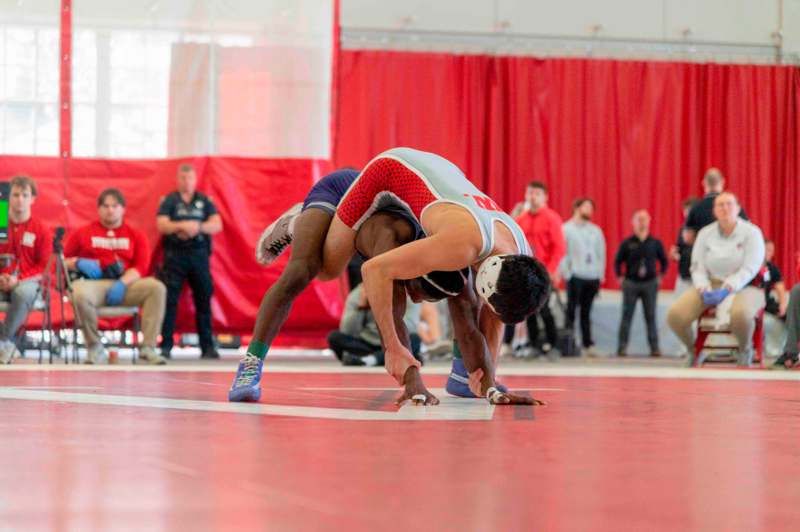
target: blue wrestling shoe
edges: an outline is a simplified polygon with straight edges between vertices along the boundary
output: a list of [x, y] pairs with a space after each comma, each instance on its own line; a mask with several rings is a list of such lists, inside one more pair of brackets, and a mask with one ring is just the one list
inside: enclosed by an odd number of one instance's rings
[[[461, 358], [454, 358], [451, 371], [446, 386], [446, 391], [451, 395], [464, 398], [478, 398], [469, 388], [469, 382], [468, 373]], [[496, 388], [505, 394], [507, 391], [507, 387], [501, 384], [497, 383]]]
[[238, 368], [233, 384], [229, 391], [228, 398], [230, 402], [259, 401], [261, 394], [261, 390], [260, 383], [263, 365], [263, 360], [249, 353], [240, 361]]

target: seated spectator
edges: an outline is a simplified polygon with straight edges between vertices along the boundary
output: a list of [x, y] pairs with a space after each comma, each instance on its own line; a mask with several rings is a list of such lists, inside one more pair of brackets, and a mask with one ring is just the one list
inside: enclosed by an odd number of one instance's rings
[[615, 272], [620, 281], [623, 294], [623, 308], [618, 337], [618, 356], [626, 356], [626, 352], [631, 324], [637, 301], [641, 299], [643, 307], [651, 356], [656, 357], [660, 356], [658, 333], [656, 323], [656, 305], [659, 286], [668, 266], [668, 261], [661, 241], [650, 235], [650, 226], [651, 218], [647, 210], [639, 210], [634, 214], [632, 222], [634, 234], [622, 242], [616, 255], [614, 264]]
[[[369, 306], [363, 284], [359, 284], [351, 291], [346, 300], [345, 307], [340, 323], [339, 330], [333, 331], [328, 335], [328, 341], [330, 348], [343, 365], [350, 366], [384, 366], [384, 356], [377, 324]], [[408, 300], [404, 320], [408, 331], [416, 331], [419, 320], [419, 306]], [[411, 350], [413, 356], [421, 361], [419, 355], [421, 340], [417, 334], [410, 332]]]
[[416, 330], [421, 342], [421, 352], [429, 359], [442, 357], [453, 352], [453, 341], [446, 338], [443, 328], [443, 316], [440, 311], [440, 302], [434, 302], [424, 301], [419, 304], [420, 308], [420, 316], [419, 323]]
[[714, 211], [717, 221], [705, 227], [698, 233], [693, 247], [691, 268], [694, 290], [687, 291], [675, 301], [668, 311], [667, 321], [670, 327], [686, 346], [691, 364], [694, 358], [694, 334], [692, 323], [699, 318], [706, 309], [718, 305], [730, 295], [734, 295], [730, 315], [730, 328], [738, 343], [738, 365], [749, 366], [753, 358], [752, 337], [755, 326], [755, 316], [765, 305], [764, 290], [751, 284], [761, 268], [764, 260], [764, 240], [760, 229], [752, 223], [739, 218], [740, 208], [738, 200], [732, 193], [725, 192], [715, 196]]
[[775, 243], [771, 240], [765, 240], [765, 261], [764, 268], [766, 268], [763, 286], [765, 292], [766, 300], [765, 312], [773, 315], [779, 318], [783, 318], [786, 313], [788, 302], [787, 292], [780, 269], [772, 262], [775, 252]]
[[[781, 370], [796, 367], [800, 367], [800, 341], [800, 283], [793, 286], [790, 292], [785, 312], [785, 319], [786, 337], [783, 349], [783, 354], [774, 362], [773, 369]], [[800, 255], [797, 256], [797, 274], [800, 275]]]
[[97, 326], [97, 308], [104, 306], [141, 306], [143, 340], [139, 357], [153, 364], [163, 364], [167, 361], [156, 353], [155, 348], [165, 311], [166, 290], [165, 285], [153, 277], [145, 277], [151, 256], [145, 234], [124, 222], [125, 200], [120, 190], [111, 188], [103, 191], [97, 199], [99, 220], [75, 230], [67, 240], [64, 250], [67, 268], [80, 274], [83, 278], [73, 283], [73, 303], [87, 346], [87, 363], [94, 364], [107, 360], [108, 354], [101, 341]]
[[10, 182], [8, 241], [0, 244], [0, 301], [10, 302], [10, 306], [0, 327], [0, 364], [7, 364], [20, 355], [15, 343], [17, 331], [26, 320], [40, 292], [40, 281], [52, 250], [52, 242], [49, 229], [37, 218], [32, 218], [31, 207], [36, 198], [37, 192], [35, 183], [30, 177], [20, 175], [12, 178]]
[[764, 318], [764, 352], [767, 357], [777, 357], [782, 354], [786, 338], [786, 328], [784, 322], [788, 299], [788, 295], [780, 269], [772, 262], [775, 251], [775, 245], [771, 240], [767, 240], [765, 244], [766, 255], [764, 267], [762, 268], [763, 278], [763, 287], [765, 292], [766, 302]]

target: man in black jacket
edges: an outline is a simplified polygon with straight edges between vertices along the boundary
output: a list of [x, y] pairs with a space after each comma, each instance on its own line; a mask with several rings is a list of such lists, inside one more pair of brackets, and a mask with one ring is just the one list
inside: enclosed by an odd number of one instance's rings
[[622, 267], [624, 266], [624, 277], [621, 281], [623, 293], [623, 311], [619, 331], [618, 356], [626, 356], [626, 351], [632, 319], [638, 299], [642, 300], [649, 341], [651, 356], [658, 357], [660, 353], [656, 320], [656, 303], [659, 284], [668, 267], [668, 261], [661, 241], [649, 235], [651, 218], [647, 210], [639, 210], [634, 214], [632, 223], [635, 234], [622, 242], [616, 255], [614, 267], [618, 279], [623, 277]]

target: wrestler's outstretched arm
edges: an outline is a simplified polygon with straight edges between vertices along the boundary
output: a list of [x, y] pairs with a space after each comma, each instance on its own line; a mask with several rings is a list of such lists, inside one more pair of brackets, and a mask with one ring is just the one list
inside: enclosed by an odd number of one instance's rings
[[[460, 295], [448, 299], [448, 306], [453, 326], [455, 339], [462, 354], [464, 364], [470, 376], [470, 388], [477, 397], [486, 397], [491, 388], [496, 388], [495, 377], [496, 356], [502, 339], [501, 335], [503, 324], [490, 312], [486, 313], [486, 305], [481, 306], [470, 280]], [[490, 401], [496, 404], [543, 404], [533, 398], [498, 392], [492, 394]]]
[[404, 384], [405, 374], [412, 367], [417, 368], [418, 364], [408, 350], [400, 342], [393, 320], [392, 303], [394, 281], [412, 279], [435, 270], [448, 271], [455, 271], [465, 267], [476, 261], [479, 251], [474, 244], [465, 239], [460, 231], [445, 231], [404, 245], [368, 260], [362, 267], [362, 276], [368, 299], [383, 340], [385, 349], [386, 369], [400, 384]]
[[[359, 247], [367, 256], [374, 257], [392, 250], [412, 240], [413, 236], [410, 225], [406, 222], [397, 223], [393, 216], [378, 213], [366, 222], [362, 228], [366, 233], [357, 235], [357, 241], [360, 241]], [[404, 373], [403, 391], [396, 400], [399, 405], [411, 400], [415, 404], [434, 405], [439, 404], [439, 399], [427, 390], [421, 377], [418, 367], [413, 367]], [[402, 281], [394, 281], [393, 286], [392, 309], [395, 329], [402, 345], [408, 350], [410, 349], [410, 338], [404, 319], [407, 302], [407, 295], [405, 286]]]

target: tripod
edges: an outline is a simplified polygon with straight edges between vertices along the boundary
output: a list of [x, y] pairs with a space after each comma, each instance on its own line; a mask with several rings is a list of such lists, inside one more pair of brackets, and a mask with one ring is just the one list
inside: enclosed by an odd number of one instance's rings
[[[67, 329], [65, 310], [65, 298], [72, 304], [72, 286], [65, 260], [63, 248], [63, 239], [65, 231], [64, 227], [56, 227], [54, 236], [52, 252], [45, 267], [44, 274], [45, 281], [39, 288], [43, 290], [46, 309], [45, 317], [46, 329], [51, 332], [48, 350], [50, 354], [48, 362], [52, 363], [54, 350], [60, 355], [64, 347], [64, 359], [67, 364], [71, 361], [66, 348], [67, 342], [64, 333]], [[55, 280], [55, 290], [59, 294], [60, 314], [60, 320], [57, 341], [53, 334], [52, 299], [53, 280]], [[72, 362], [78, 363], [77, 324], [78, 319], [77, 310], [73, 303], [72, 352]]]

